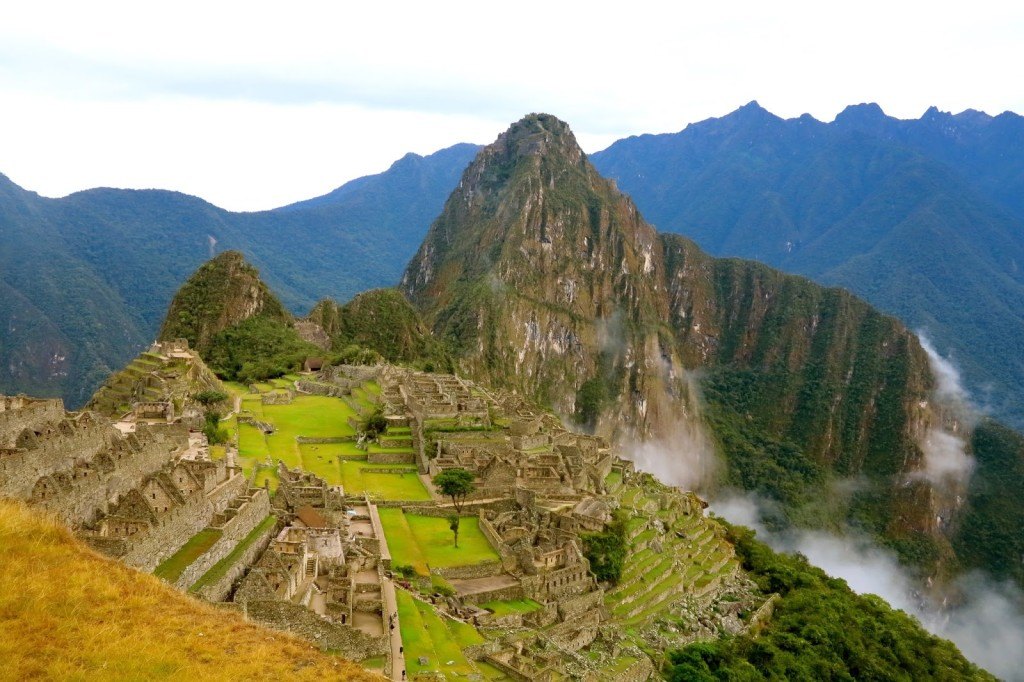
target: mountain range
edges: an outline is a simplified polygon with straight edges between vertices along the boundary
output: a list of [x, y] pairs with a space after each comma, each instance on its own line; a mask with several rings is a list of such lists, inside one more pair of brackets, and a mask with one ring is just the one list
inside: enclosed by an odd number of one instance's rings
[[214, 253], [236, 248], [267, 273], [267, 280], [289, 310], [307, 312], [323, 295], [345, 300], [368, 288], [393, 285], [477, 147], [457, 145], [426, 157], [408, 154], [382, 174], [354, 180], [326, 196], [263, 213], [231, 213], [194, 197], [173, 192], [101, 189], [80, 192], [61, 199], [43, 198], [0, 176], [0, 368], [0, 392], [61, 396], [71, 408], [81, 406], [112, 371], [119, 369], [156, 337], [169, 300], [185, 278]]
[[686, 234], [713, 255], [752, 258], [822, 283], [847, 288], [929, 336], [939, 349], [953, 355], [975, 397], [994, 413], [1021, 425], [1024, 408], [1019, 389], [1024, 381], [1024, 135], [1024, 118], [1010, 112], [994, 117], [972, 110], [953, 115], [931, 108], [918, 121], [889, 118], [876, 104], [849, 106], [829, 124], [807, 117], [780, 119], [753, 102], [726, 116], [697, 123], [676, 134], [639, 136], [619, 141], [591, 158], [597, 168], [633, 197], [646, 218], [662, 230]]
[[[916, 121], [887, 117], [877, 105], [852, 105], [829, 124], [805, 116], [784, 120], [751, 103], [724, 117], [691, 125], [677, 134], [629, 137], [590, 157], [597, 169], [631, 194], [643, 216], [663, 232], [683, 233], [713, 255], [753, 258], [822, 283], [845, 287], [929, 336], [938, 349], [953, 356], [977, 400], [998, 417], [1020, 426], [1024, 410], [1017, 388], [1024, 379], [1024, 280], [1021, 223], [1024, 218], [1024, 119], [1010, 112], [993, 117], [969, 110], [955, 116], [932, 109]], [[0, 345], [0, 387], [8, 391], [63, 396], [72, 407], [82, 404], [108, 373], [126, 362], [156, 334], [164, 306], [179, 282], [214, 251], [237, 248], [266, 272], [270, 284], [293, 313], [303, 314], [323, 295], [343, 300], [368, 287], [393, 285], [478, 147], [458, 145], [426, 157], [407, 155], [382, 174], [355, 180], [322, 197], [261, 213], [230, 213], [187, 195], [161, 191], [89, 190], [61, 199], [44, 199], [0, 177], [0, 321], [6, 331]]]
[[[682, 236], [660, 233], [644, 221], [632, 200], [596, 171], [564, 122], [548, 115], [531, 115], [516, 123], [473, 159], [408, 265], [399, 288], [366, 292], [345, 306], [322, 300], [304, 320], [287, 312], [239, 252], [225, 252], [197, 270], [175, 296], [161, 331], [162, 339], [184, 337], [223, 378], [258, 381], [292, 370], [310, 355], [380, 357], [422, 367], [450, 366], [465, 376], [536, 399], [579, 428], [596, 431], [625, 446], [645, 441], [633, 457], [644, 465], [644, 448], [658, 448], [646, 461], [674, 483], [688, 487], [731, 486], [755, 493], [776, 506], [779, 526], [858, 529], [895, 551], [908, 564], [939, 583], [969, 567], [985, 568], [1002, 577], [1024, 581], [1018, 565], [1024, 509], [1012, 492], [1022, 477], [1024, 438], [996, 423], [976, 420], [964, 406], [946, 396], [925, 349], [905, 326], [842, 289], [830, 289], [752, 261], [712, 258]], [[964, 474], [973, 462], [977, 468], [970, 480]]]

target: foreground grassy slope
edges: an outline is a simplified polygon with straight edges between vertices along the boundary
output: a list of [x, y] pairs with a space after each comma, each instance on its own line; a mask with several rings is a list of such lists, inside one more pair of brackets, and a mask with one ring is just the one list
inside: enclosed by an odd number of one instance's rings
[[80, 544], [65, 529], [14, 503], [0, 500], [0, 633], [0, 660], [4, 661], [2, 677], [9, 679], [283, 679], [312, 680], [317, 679], [374, 680], [379, 678], [346, 661], [324, 654], [300, 640], [247, 623], [238, 615], [209, 607], [176, 591], [156, 578], [136, 572], [112, 560], [98, 556]]

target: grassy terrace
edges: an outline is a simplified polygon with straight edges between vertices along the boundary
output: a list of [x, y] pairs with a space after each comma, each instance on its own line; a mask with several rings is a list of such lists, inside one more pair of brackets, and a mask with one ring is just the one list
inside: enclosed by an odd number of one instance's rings
[[541, 604], [531, 599], [519, 599], [517, 600], [503, 600], [487, 602], [481, 605], [481, 607], [491, 611], [498, 617], [517, 614], [524, 614], [532, 612], [542, 608]]
[[[397, 590], [399, 618], [408, 678], [420, 673], [437, 670], [442, 672], [449, 678], [467, 676], [478, 672], [478, 668], [461, 652], [464, 647], [484, 642], [483, 637], [471, 626], [440, 616], [431, 605], [415, 598], [406, 590]], [[419, 665], [418, 660], [421, 656], [427, 659], [427, 665]]]
[[392, 556], [394, 565], [411, 565], [422, 575], [427, 575], [430, 568], [442, 568], [475, 564], [501, 560], [498, 555], [481, 532], [476, 518], [466, 517], [461, 519], [458, 548], [454, 548], [454, 540], [447, 518], [406, 514], [400, 509], [380, 509], [381, 520]]
[[191, 538], [174, 554], [154, 569], [154, 575], [172, 583], [178, 580], [184, 570], [209, 549], [222, 537], [222, 531], [215, 529], [204, 529]]
[[265, 532], [276, 524], [276, 516], [269, 516], [259, 524], [225, 557], [218, 562], [194, 584], [190, 587], [189, 592], [197, 592], [201, 589], [220, 580], [250, 546]]

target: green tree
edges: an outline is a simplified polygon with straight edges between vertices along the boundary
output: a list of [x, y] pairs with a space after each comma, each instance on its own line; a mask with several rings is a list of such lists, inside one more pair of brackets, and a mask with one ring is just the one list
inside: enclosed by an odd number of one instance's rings
[[451, 498], [456, 513], [449, 518], [450, 527], [454, 534], [456, 548], [458, 539], [459, 519], [466, 497], [475, 491], [474, 474], [462, 468], [451, 468], [443, 471], [433, 478], [433, 482], [439, 491]]
[[608, 525], [604, 531], [597, 533], [590, 533], [582, 535], [584, 553], [590, 563], [591, 571], [599, 581], [606, 581], [614, 584], [618, 582], [622, 572], [627, 552], [626, 532], [625, 519], [621, 513], [617, 513], [613, 520]]
[[225, 401], [228, 397], [227, 393], [215, 390], [205, 390], [194, 394], [193, 399], [207, 408], [214, 404]]
[[370, 438], [374, 438], [381, 434], [385, 433], [387, 429], [387, 420], [383, 413], [382, 408], [378, 407], [362, 421], [362, 429]]

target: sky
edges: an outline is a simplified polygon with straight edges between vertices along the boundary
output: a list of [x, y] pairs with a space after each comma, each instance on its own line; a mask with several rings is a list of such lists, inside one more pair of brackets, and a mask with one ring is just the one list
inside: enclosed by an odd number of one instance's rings
[[893, 117], [918, 118], [931, 104], [945, 110], [1024, 111], [1024, 91], [1019, 86], [1024, 54], [1024, 4], [978, 0], [969, 4], [919, 1], [670, 3], [654, 2], [413, 2], [50, 2], [35, 0], [4, 9], [0, 30], [0, 171], [22, 187], [53, 197], [96, 186], [173, 189], [195, 195], [231, 210], [260, 210], [323, 194], [355, 177], [380, 172], [407, 152], [426, 154], [459, 142], [489, 143], [513, 121], [530, 112], [549, 112], [569, 122], [587, 153], [628, 135], [678, 131], [692, 122], [723, 115], [752, 100], [784, 118], [808, 113], [828, 122], [848, 104], [874, 101]]

